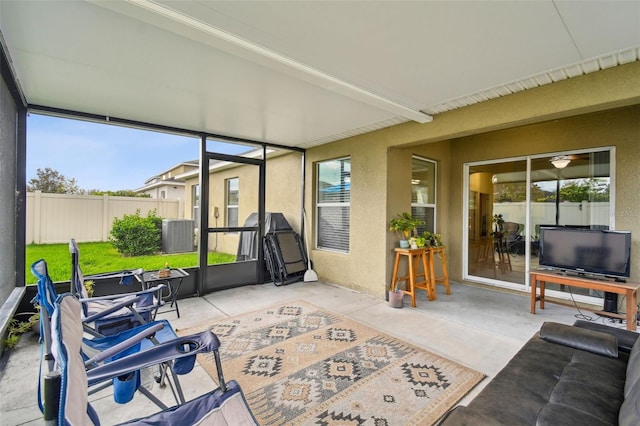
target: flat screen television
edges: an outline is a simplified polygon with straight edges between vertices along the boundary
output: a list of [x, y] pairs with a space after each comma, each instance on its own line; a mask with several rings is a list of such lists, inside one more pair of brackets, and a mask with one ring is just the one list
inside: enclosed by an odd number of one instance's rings
[[631, 244], [631, 232], [593, 229], [583, 229], [572, 227], [540, 227], [539, 265], [579, 274], [601, 276], [622, 280], [627, 280], [630, 276]]

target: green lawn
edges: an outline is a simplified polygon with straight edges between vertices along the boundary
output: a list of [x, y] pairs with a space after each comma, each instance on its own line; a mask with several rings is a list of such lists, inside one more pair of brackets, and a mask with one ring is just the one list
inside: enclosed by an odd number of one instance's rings
[[[109, 242], [91, 242], [89, 243], [78, 243], [80, 254], [80, 265], [84, 275], [89, 275], [113, 271], [142, 268], [146, 270], [154, 270], [163, 268], [167, 262], [170, 267], [193, 267], [198, 265], [198, 253], [161, 254], [145, 256], [129, 257], [123, 257]], [[46, 260], [51, 279], [55, 282], [69, 280], [71, 275], [71, 259], [68, 244], [32, 244], [26, 246], [26, 284], [35, 284], [37, 280], [30, 270], [32, 263], [40, 259]], [[236, 256], [231, 254], [210, 252], [208, 258], [208, 264], [235, 262]]]

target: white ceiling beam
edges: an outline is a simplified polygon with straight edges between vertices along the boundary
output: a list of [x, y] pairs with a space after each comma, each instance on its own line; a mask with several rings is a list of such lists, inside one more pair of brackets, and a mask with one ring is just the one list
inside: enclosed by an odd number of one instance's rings
[[433, 118], [429, 115], [396, 102], [390, 99], [383, 97], [285, 56], [198, 20], [149, 0], [127, 0], [129, 3], [166, 18], [199, 31], [220, 40], [239, 49], [244, 53], [248, 52], [284, 66], [303, 79], [333, 92], [343, 95], [402, 117], [421, 123], [431, 122]]

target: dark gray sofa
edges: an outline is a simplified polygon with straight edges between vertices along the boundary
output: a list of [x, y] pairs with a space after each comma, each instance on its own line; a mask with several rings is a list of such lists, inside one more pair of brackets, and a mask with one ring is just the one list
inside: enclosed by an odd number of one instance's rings
[[466, 406], [458, 406], [447, 413], [439, 425], [508, 425], [512, 426], [521, 425], [640, 425], [640, 340], [637, 333], [578, 320], [573, 326], [555, 323], [545, 323], [542, 327], [479, 394]]

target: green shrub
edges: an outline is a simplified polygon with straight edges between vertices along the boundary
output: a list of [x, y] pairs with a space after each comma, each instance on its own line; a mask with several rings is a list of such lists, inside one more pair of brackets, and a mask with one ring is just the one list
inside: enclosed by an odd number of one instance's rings
[[140, 216], [140, 212], [138, 209], [135, 214], [129, 215], [124, 215], [121, 220], [115, 217], [110, 234], [109, 239], [113, 246], [122, 254], [126, 256], [136, 256], [153, 254], [161, 250], [161, 229], [162, 219], [156, 215], [155, 211], [149, 212], [146, 218]]

